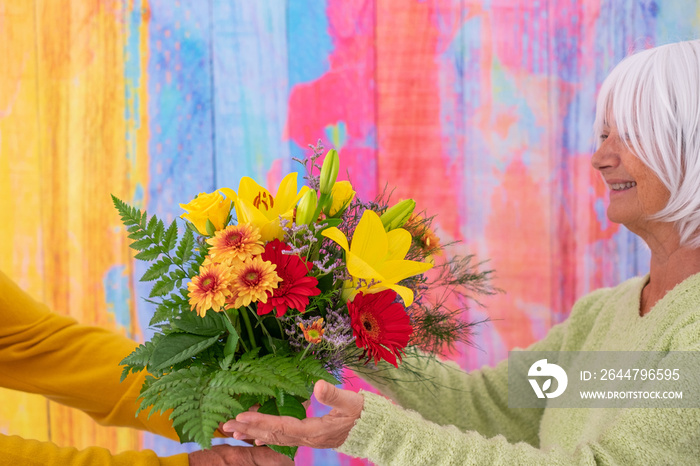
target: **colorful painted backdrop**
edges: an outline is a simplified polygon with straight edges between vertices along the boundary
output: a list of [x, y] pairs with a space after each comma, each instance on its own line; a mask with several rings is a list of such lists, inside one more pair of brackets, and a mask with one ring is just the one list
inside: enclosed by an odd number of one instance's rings
[[[495, 285], [507, 291], [472, 310], [469, 319], [492, 318], [492, 324], [482, 326], [475, 342], [480, 349], [460, 348], [453, 356], [466, 370], [497, 362], [514, 346], [524, 346], [542, 337], [553, 324], [566, 318], [574, 300], [589, 291], [646, 271], [648, 255], [644, 246], [625, 230], [605, 220], [605, 188], [589, 166], [595, 93], [608, 70], [631, 50], [699, 36], [700, 8], [697, 1], [507, 0], [0, 0], [0, 268], [58, 312], [143, 340], [151, 309], [137, 298], [148, 291], [136, 281], [143, 270], [133, 262], [109, 193], [171, 219], [180, 214], [177, 204], [221, 186], [235, 187], [243, 174], [272, 185], [294, 166], [290, 157], [304, 156], [307, 145], [320, 140], [341, 150], [343, 174], [353, 180], [361, 196], [372, 197], [387, 184], [396, 186], [395, 197], [414, 197], [420, 207], [439, 215], [437, 226], [443, 241], [462, 240], [457, 252], [471, 252], [497, 270]], [[96, 426], [87, 416], [33, 396], [1, 391], [0, 431], [80, 447], [96, 444], [113, 449], [152, 448], [165, 455], [186, 448], [153, 436]], [[299, 464], [362, 464], [326, 451], [301, 451]]]

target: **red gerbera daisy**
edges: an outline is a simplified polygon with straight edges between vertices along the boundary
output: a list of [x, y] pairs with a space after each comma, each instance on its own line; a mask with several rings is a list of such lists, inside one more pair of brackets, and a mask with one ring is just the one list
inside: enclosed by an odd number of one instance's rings
[[401, 361], [401, 351], [408, 343], [413, 329], [408, 316], [403, 305], [396, 302], [397, 293], [392, 290], [385, 290], [377, 293], [365, 294], [361, 292], [356, 295], [352, 302], [347, 303], [352, 326], [357, 346], [364, 349], [363, 357], [367, 356], [367, 364], [373, 357], [376, 365], [381, 358], [398, 368], [397, 359]]
[[313, 265], [296, 255], [285, 254], [281, 251], [290, 250], [290, 246], [276, 238], [265, 246], [265, 251], [261, 255], [262, 259], [276, 265], [276, 272], [282, 280], [276, 289], [268, 292], [269, 296], [266, 303], [258, 302], [257, 309], [258, 315], [265, 315], [275, 310], [278, 318], [286, 313], [289, 307], [304, 312], [309, 303], [309, 297], [320, 295], [320, 290], [316, 287], [318, 283], [316, 278], [307, 276]]

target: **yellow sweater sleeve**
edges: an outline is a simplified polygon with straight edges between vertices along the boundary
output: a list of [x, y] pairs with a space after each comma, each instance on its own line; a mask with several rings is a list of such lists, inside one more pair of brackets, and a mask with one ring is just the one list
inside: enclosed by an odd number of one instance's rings
[[51, 465], [72, 466], [91, 466], [95, 465], [120, 466], [185, 466], [189, 464], [188, 457], [185, 453], [167, 457], [159, 457], [151, 450], [138, 451], [129, 451], [113, 455], [108, 449], [97, 447], [92, 447], [81, 450], [70, 447], [59, 447], [52, 443], [26, 439], [16, 436], [8, 436], [0, 435], [0, 466], [20, 465], [25, 466], [47, 466]]
[[[72, 318], [57, 315], [25, 293], [4, 274], [0, 273], [0, 387], [40, 394], [59, 403], [82, 410], [102, 425], [125, 426], [145, 430], [174, 439], [178, 438], [166, 416], [155, 414], [148, 420], [143, 412], [135, 418], [138, 396], [145, 374], [132, 375], [120, 384], [121, 368], [118, 363], [136, 347], [136, 342], [103, 329], [79, 324]], [[170, 464], [187, 465], [187, 455], [183, 454], [167, 458], [157, 458], [152, 451], [130, 452], [112, 456], [107, 449], [91, 448], [81, 451], [70, 448], [60, 448], [50, 443], [27, 440], [16, 437], [0, 436], [0, 464], [136, 464], [151, 465]], [[7, 463], [9, 457], [18, 459]]]

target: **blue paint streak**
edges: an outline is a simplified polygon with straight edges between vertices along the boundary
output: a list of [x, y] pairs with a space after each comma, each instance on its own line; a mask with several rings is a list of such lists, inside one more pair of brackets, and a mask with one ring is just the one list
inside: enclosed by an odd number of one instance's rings
[[132, 205], [140, 209], [142, 209], [144, 201], [144, 197], [145, 193], [142, 183], [137, 183], [135, 187], [133, 196], [132, 201]]
[[335, 149], [340, 152], [345, 145], [347, 141], [347, 126], [344, 121], [340, 121], [334, 125], [328, 125], [325, 129], [325, 133], [327, 138], [332, 144]]
[[326, 14], [327, 0], [318, 0], [311, 2], [292, 1], [288, 2], [287, 20], [288, 28], [288, 53], [290, 58], [289, 73], [289, 84], [290, 88], [297, 84], [309, 82], [318, 79], [330, 69], [328, 57], [333, 50], [333, 45], [329, 30], [329, 22]]
[[[211, 78], [210, 14], [207, 1], [204, 7], [192, 7], [190, 2], [173, 2], [169, 0], [150, 0], [148, 87], [149, 100], [148, 105], [150, 137], [149, 146], [149, 183], [146, 196], [148, 212], [168, 222], [182, 213], [178, 204], [187, 202], [200, 192], [214, 191], [213, 156], [213, 110]], [[193, 444], [180, 445], [173, 441], [151, 434], [143, 433], [143, 444], [163, 456], [192, 451], [200, 448]], [[152, 338], [153, 331], [147, 325], [156, 308], [141, 298], [148, 296], [152, 284], [137, 282], [136, 292], [139, 297], [136, 302], [140, 326], [146, 339]], [[135, 275], [138, 279], [147, 269], [149, 264], [137, 260]]]
[[700, 15], [700, 4], [695, 0], [679, 0], [675, 2], [651, 2], [647, 9], [650, 15], [655, 21], [655, 43], [658, 45], [676, 41], [697, 39], [699, 34], [698, 27], [698, 18]]
[[140, 46], [140, 28], [142, 13], [140, 9], [136, 9], [129, 12], [126, 16], [126, 22], [125, 26], [126, 34], [126, 39], [124, 47], [124, 64], [125, 90], [126, 152], [127, 160], [133, 165], [135, 164], [137, 155], [137, 131], [140, 127], [139, 112], [140, 104], [138, 90], [141, 85]]
[[596, 198], [594, 205], [594, 209], [596, 213], [596, 220], [600, 223], [602, 232], [603, 231], [607, 230], [608, 226], [608, 222], [606, 205], [604, 200], [600, 198]]
[[289, 89], [287, 78], [287, 36], [285, 11], [277, 0], [257, 0], [253, 2], [233, 2], [216, 0], [213, 4], [213, 30], [215, 99], [216, 167], [215, 179], [218, 185], [236, 188], [241, 177], [248, 176], [266, 185], [267, 174], [275, 160], [282, 160], [281, 169], [286, 173], [291, 167], [288, 144], [284, 137], [284, 128], [287, 120]]
[[213, 133], [212, 120], [213, 110], [211, 81], [210, 26], [208, 8], [192, 8], [166, 0], [152, 0], [149, 43], [150, 56], [149, 67], [150, 165], [150, 182], [148, 192], [149, 212], [156, 213], [166, 220], [170, 220], [181, 214], [178, 203], [186, 203], [201, 191], [210, 192], [214, 190], [213, 163]]
[[102, 281], [103, 285], [107, 308], [107, 312], [113, 315], [117, 324], [126, 329], [130, 329], [131, 320], [129, 306], [131, 298], [129, 286], [129, 275], [125, 273], [126, 267], [122, 265], [114, 265], [105, 274]]

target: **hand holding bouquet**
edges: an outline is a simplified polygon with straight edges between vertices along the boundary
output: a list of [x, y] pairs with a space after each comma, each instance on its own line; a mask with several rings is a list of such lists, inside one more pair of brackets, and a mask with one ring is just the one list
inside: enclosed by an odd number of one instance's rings
[[[432, 221], [413, 214], [416, 203], [408, 198], [390, 207], [381, 197], [367, 204], [359, 201], [349, 181], [337, 181], [340, 159], [335, 149], [328, 152], [320, 168], [316, 163], [323, 150], [318, 146], [310, 158], [301, 162], [307, 169], [307, 185], [297, 190], [297, 173], [291, 173], [282, 180], [275, 195], [246, 176], [235, 191], [226, 187], [209, 194], [203, 193], [184, 205], [185, 234], [179, 239], [177, 220], [168, 225], [112, 197], [141, 260], [153, 262], [141, 281], [155, 281], [148, 301], [158, 306], [149, 324], [157, 329], [152, 338], [123, 360], [122, 381], [130, 373], [146, 369], [149, 374], [142, 388], [140, 410], [172, 411], [170, 416], [182, 442], [195, 441], [207, 448], [218, 425], [257, 404], [261, 413], [292, 416], [302, 419], [307, 415], [302, 403], [310, 398], [315, 381], [322, 379], [337, 385], [343, 369], [383, 360], [398, 368], [404, 352], [419, 349], [433, 356], [468, 338], [473, 324], [461, 321], [462, 308], [448, 309], [448, 296], [467, 297], [470, 292], [492, 292], [485, 281], [489, 272], [478, 274], [470, 263], [471, 256], [441, 261], [430, 279], [425, 272], [434, 267], [434, 258], [442, 249], [430, 226]], [[444, 293], [437, 302], [429, 303], [428, 292], [440, 290]], [[296, 447], [271, 447], [294, 458]]]

